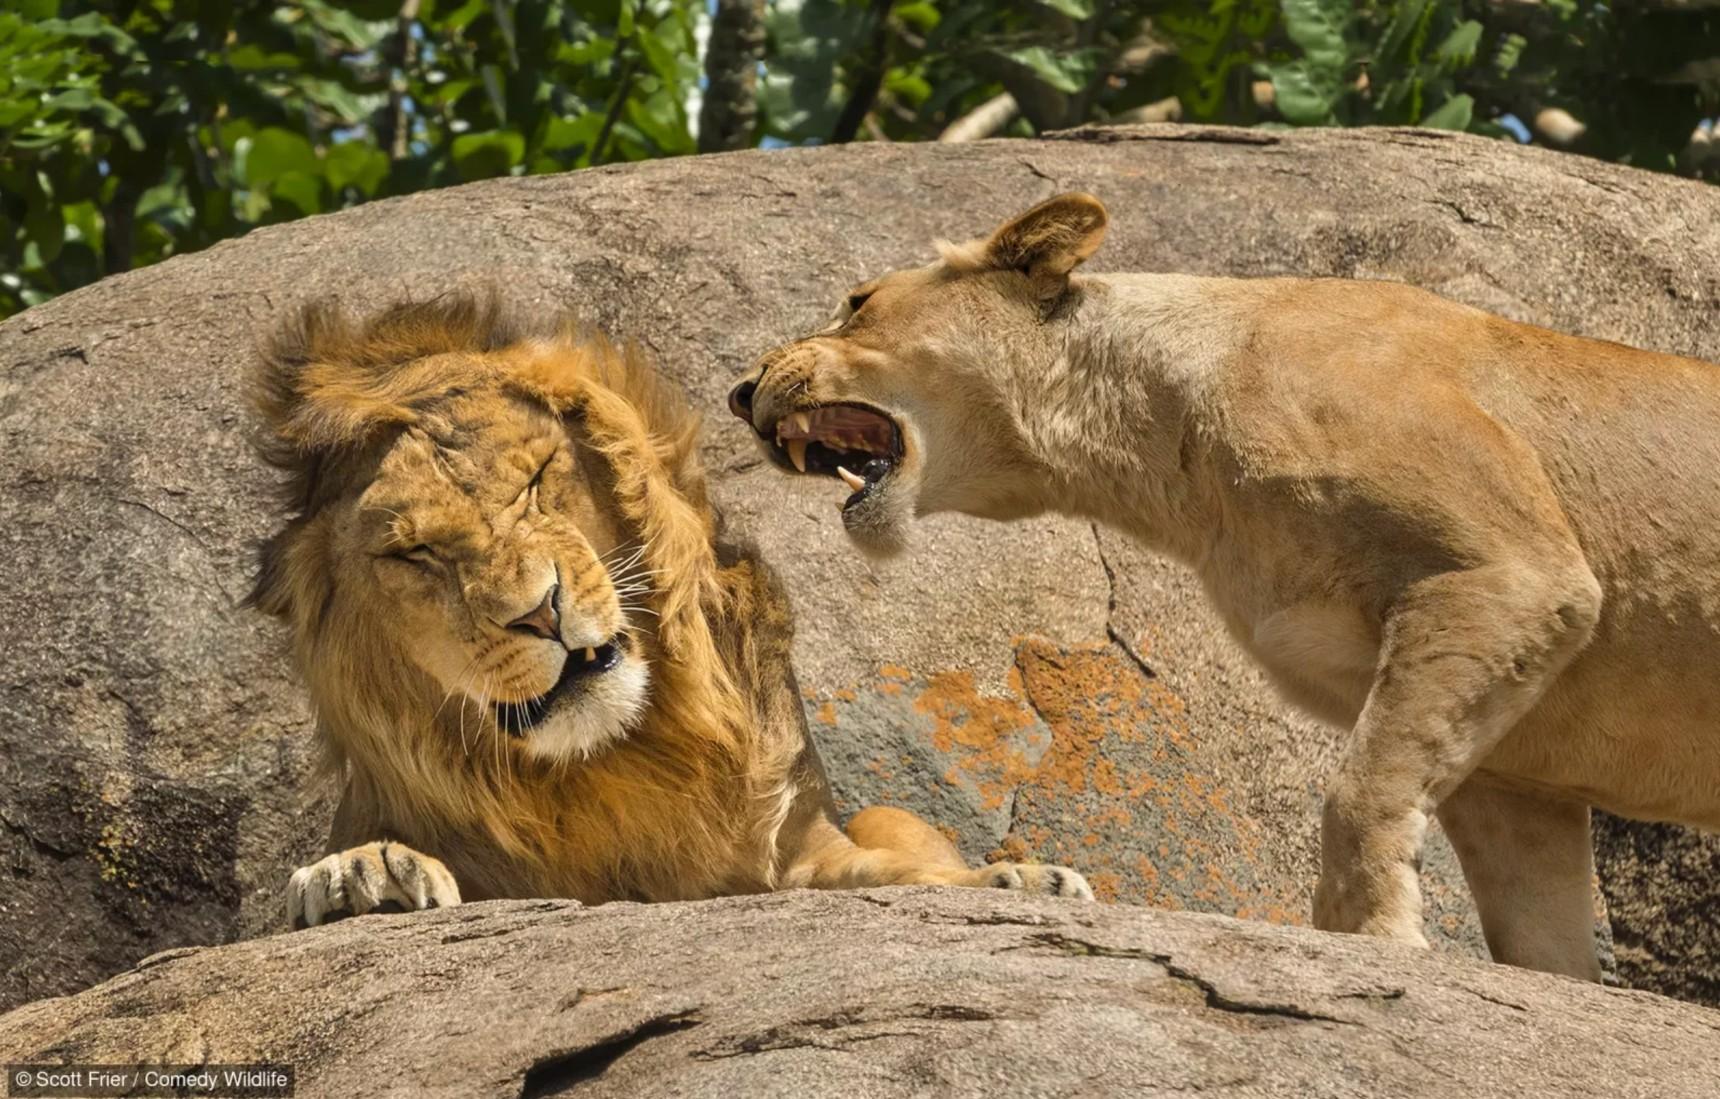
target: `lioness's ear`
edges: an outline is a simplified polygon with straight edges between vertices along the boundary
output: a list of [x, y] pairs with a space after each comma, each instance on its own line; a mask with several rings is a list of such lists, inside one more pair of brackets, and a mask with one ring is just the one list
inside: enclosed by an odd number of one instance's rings
[[986, 243], [986, 254], [991, 264], [1000, 269], [1021, 270], [1054, 294], [1073, 269], [1097, 250], [1105, 234], [1108, 218], [1103, 204], [1092, 195], [1072, 191], [1046, 200], [997, 229]]

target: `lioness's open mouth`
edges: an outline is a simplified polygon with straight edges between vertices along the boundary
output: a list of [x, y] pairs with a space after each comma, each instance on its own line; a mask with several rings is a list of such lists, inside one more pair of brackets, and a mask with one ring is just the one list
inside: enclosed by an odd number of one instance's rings
[[800, 472], [839, 477], [853, 492], [842, 505], [845, 510], [860, 503], [893, 471], [903, 455], [901, 433], [894, 420], [880, 412], [857, 404], [836, 404], [788, 414], [775, 424], [775, 448], [779, 457]]
[[602, 645], [569, 652], [559, 679], [548, 691], [530, 700], [492, 703], [492, 708], [498, 726], [513, 737], [524, 737], [527, 731], [541, 723], [561, 700], [577, 692], [586, 682], [616, 667], [621, 659], [622, 653], [618, 638]]

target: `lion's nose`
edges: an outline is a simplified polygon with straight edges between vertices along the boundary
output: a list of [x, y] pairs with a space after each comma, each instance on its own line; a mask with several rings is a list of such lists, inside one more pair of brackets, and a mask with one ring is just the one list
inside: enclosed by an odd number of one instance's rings
[[752, 419], [753, 399], [758, 384], [755, 380], [750, 379], [742, 381], [733, 388], [729, 395], [729, 408], [734, 415], [750, 423]]
[[557, 640], [560, 636], [560, 614], [556, 603], [560, 587], [558, 583], [552, 585], [537, 605], [532, 610], [508, 623], [508, 628], [525, 631], [546, 639]]

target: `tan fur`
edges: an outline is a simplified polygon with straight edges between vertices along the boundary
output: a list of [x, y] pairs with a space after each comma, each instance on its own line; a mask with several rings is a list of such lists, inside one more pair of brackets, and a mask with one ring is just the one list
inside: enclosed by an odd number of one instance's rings
[[[1029, 876], [1007, 865], [968, 871], [931, 828], [909, 815], [858, 818], [867, 846], [857, 846], [836, 829], [789, 667], [788, 605], [770, 573], [746, 551], [721, 544], [696, 453], [698, 421], [640, 357], [564, 320], [529, 331], [487, 296], [453, 295], [355, 320], [325, 303], [303, 309], [268, 345], [256, 385], [266, 458], [285, 472], [286, 525], [266, 544], [253, 601], [288, 623], [334, 770], [346, 784], [329, 857], [296, 873], [288, 890], [295, 923], [387, 903], [416, 908], [486, 897], [668, 900], [774, 888], [926, 882], [1030, 888]], [[520, 737], [507, 735], [496, 707], [545, 695], [577, 652], [614, 638], [620, 662]], [[1086, 885], [1070, 871], [1054, 891], [1082, 895]]]
[[1107, 219], [1096, 198], [1067, 194], [1029, 211], [985, 240], [943, 248], [940, 263], [871, 280], [828, 330], [769, 352], [737, 388], [736, 409], [765, 437], [784, 414], [825, 404], [865, 404], [894, 418], [906, 443], [898, 469], [843, 516], [853, 538], [875, 553], [901, 548], [911, 516], [950, 509], [1003, 520], [1054, 510], [1106, 522], [1194, 568], [1235, 636], [1297, 706], [1355, 731], [1327, 792], [1317, 924], [1423, 942], [1416, 865], [1428, 813], [1438, 812], [1462, 859], [1497, 959], [1591, 978], [1599, 975], [1590, 934], [1588, 805], [1643, 819], [1720, 825], [1720, 367], [1510, 322], [1406, 286], [1358, 281], [1069, 274], [1099, 244]]

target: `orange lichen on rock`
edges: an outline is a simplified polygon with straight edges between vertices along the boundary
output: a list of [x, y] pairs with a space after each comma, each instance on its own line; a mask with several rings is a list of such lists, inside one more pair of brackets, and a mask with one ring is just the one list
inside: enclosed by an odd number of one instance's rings
[[1016, 699], [984, 696], [978, 692], [970, 672], [948, 672], [934, 675], [913, 702], [913, 710], [932, 720], [931, 741], [936, 750], [954, 756], [954, 763], [944, 779], [954, 783], [968, 782], [979, 792], [983, 809], [1001, 808], [1010, 792], [1030, 777], [1034, 767], [1018, 742], [1018, 734], [1036, 723], [1033, 712]]
[[1121, 899], [1122, 889], [1122, 881], [1116, 873], [1107, 871], [1086, 874], [1096, 899], [1104, 903], [1115, 903]]
[[[922, 755], [897, 754], [899, 766], [887, 767], [882, 756], [860, 764], [876, 784], [893, 779], [891, 787], [869, 790], [874, 799], [913, 804], [915, 798], [946, 798], [956, 789], [995, 831], [986, 837], [993, 858], [1069, 863], [1085, 872], [1099, 897], [1295, 922], [1305, 900], [1302, 884], [1262, 860], [1262, 834], [1256, 821], [1236, 811], [1225, 783], [1210, 771], [1182, 698], [1110, 642], [1062, 646], [1037, 638], [1021, 638], [1002, 691], [982, 692], [972, 671], [945, 671], [918, 678], [902, 665], [884, 665], [858, 695], [869, 708], [866, 722], [842, 722], [844, 730], [877, 726], [881, 712], [905, 716]], [[818, 696], [815, 713], [820, 724], [833, 727], [856, 692], [844, 689]]]

